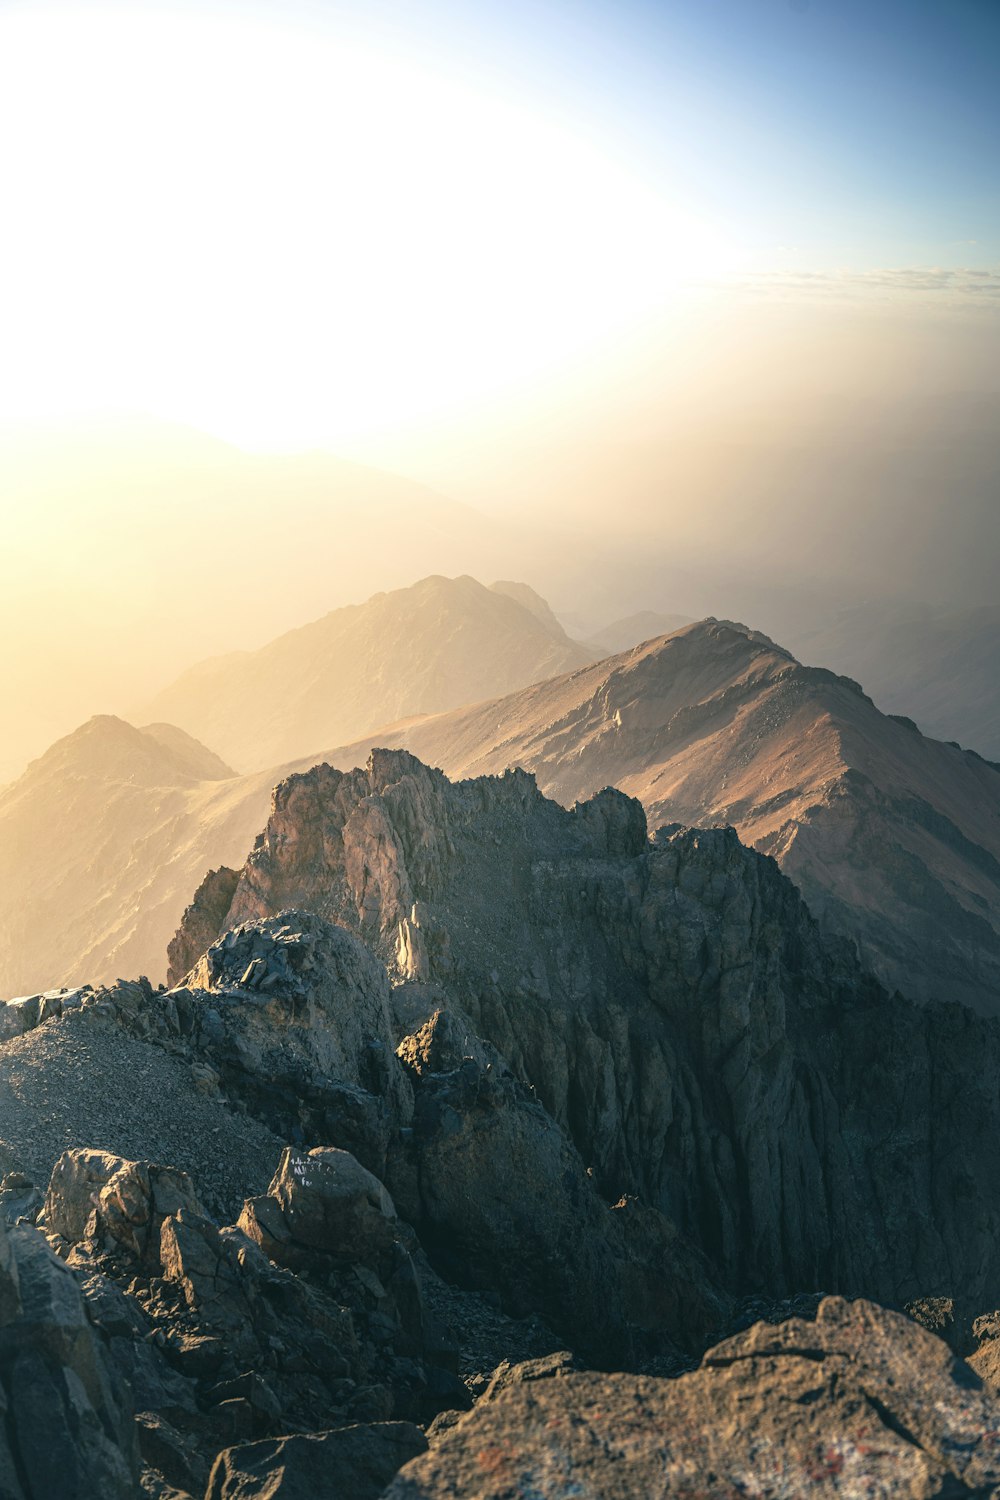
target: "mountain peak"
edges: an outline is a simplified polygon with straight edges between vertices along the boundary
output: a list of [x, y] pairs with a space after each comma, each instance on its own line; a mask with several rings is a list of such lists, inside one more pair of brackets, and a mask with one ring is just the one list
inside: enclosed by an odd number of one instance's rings
[[235, 774], [219, 757], [181, 729], [163, 722], [140, 729], [114, 714], [96, 714], [66, 736], [56, 741], [42, 756], [33, 761], [11, 791], [23, 782], [32, 783], [68, 775], [112, 782], [127, 780], [146, 784], [181, 785], [203, 780], [223, 780]]
[[150, 716], [181, 726], [243, 770], [284, 763], [325, 750], [378, 727], [480, 701], [586, 665], [596, 654], [568, 638], [539, 595], [521, 583], [491, 590], [470, 575], [431, 574], [408, 587], [374, 595], [363, 604], [338, 609], [269, 643], [260, 650], [201, 664], [184, 675], [146, 707]]

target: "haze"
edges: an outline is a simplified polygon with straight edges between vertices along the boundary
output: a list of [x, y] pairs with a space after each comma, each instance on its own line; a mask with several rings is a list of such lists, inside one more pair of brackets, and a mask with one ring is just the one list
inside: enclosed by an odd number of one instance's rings
[[[1000, 211], [994, 189], [997, 117], [989, 60], [1000, 46], [1000, 12], [979, 3], [809, 3], [448, 5], [0, 5], [0, 181], [7, 227], [0, 245], [0, 495], [4, 529], [0, 781], [93, 711], [128, 713], [205, 655], [261, 645], [280, 631], [432, 572], [527, 579], [584, 632], [641, 608], [740, 617], [823, 660], [839, 610], [877, 605], [886, 651], [869, 669], [888, 683], [905, 652], [884, 626], [886, 608], [966, 616], [993, 606], [1000, 545]], [[843, 658], [840, 669], [867, 673], [862, 648]]]

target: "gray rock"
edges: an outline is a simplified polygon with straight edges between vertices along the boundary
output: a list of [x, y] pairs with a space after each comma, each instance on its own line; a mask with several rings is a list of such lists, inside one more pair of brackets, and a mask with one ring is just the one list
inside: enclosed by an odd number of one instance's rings
[[382, 1183], [358, 1163], [350, 1153], [333, 1147], [320, 1147], [303, 1154], [287, 1147], [268, 1192], [268, 1207], [279, 1210], [286, 1234], [275, 1233], [257, 1220], [256, 1200], [249, 1200], [239, 1223], [258, 1244], [266, 1241], [275, 1258], [301, 1262], [313, 1251], [347, 1262], [380, 1263], [390, 1251], [400, 1232], [395, 1206]]
[[401, 1466], [428, 1448], [422, 1431], [409, 1423], [387, 1422], [351, 1426], [331, 1431], [242, 1445], [220, 1452], [213, 1468], [204, 1500], [348, 1500], [376, 1500]]
[[0, 1492], [14, 1500], [89, 1499], [96, 1494], [112, 1500], [133, 1500], [138, 1483], [139, 1465], [130, 1401], [90, 1320], [74, 1275], [52, 1252], [40, 1231], [26, 1225], [7, 1231], [0, 1222], [0, 1404], [7, 1413], [0, 1444]]
[[187, 1172], [146, 1162], [128, 1161], [106, 1152], [76, 1149], [65, 1152], [55, 1164], [44, 1204], [45, 1228], [73, 1244], [86, 1240], [108, 1240], [127, 1253], [141, 1258], [151, 1241], [157, 1246], [162, 1220], [184, 1208], [196, 1213], [204, 1213]]

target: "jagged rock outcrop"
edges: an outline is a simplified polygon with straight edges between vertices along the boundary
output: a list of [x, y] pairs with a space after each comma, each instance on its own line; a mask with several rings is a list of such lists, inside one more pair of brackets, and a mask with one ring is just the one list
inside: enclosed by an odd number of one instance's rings
[[743, 842], [775, 857], [800, 889], [821, 925], [858, 943], [865, 963], [888, 985], [919, 1001], [955, 999], [987, 1014], [1000, 1015], [1000, 773], [974, 752], [924, 737], [910, 719], [883, 714], [855, 680], [803, 664], [762, 633], [735, 622], [707, 619], [545, 684], [393, 728], [332, 751], [327, 758], [344, 769], [364, 763], [373, 744], [403, 747], [457, 779], [520, 766], [534, 773], [546, 794], [569, 806], [610, 783], [644, 802], [652, 828], [669, 820], [700, 827], [734, 825]]
[[51, 1251], [41, 1233], [27, 1224], [8, 1230], [0, 1218], [0, 1412], [5, 1417], [0, 1432], [0, 1492], [6, 1500], [88, 1500], [96, 1494], [112, 1500], [133, 1500], [137, 1492], [139, 1463], [130, 1402], [99, 1333], [93, 1327], [76, 1280]]
[[278, 787], [271, 819], [245, 866], [226, 923], [263, 918], [293, 901], [351, 927], [380, 953], [397, 977], [439, 987], [515, 1070], [572, 1140], [608, 1202], [631, 1193], [663, 1215], [717, 1265], [734, 1288], [780, 1292], [823, 1287], [900, 1303], [915, 1296], [964, 1294], [985, 1308], [1000, 1302], [1000, 1165], [982, 1144], [1000, 1115], [1000, 1028], [956, 1006], [914, 1007], [884, 991], [843, 947], [830, 945], [774, 862], [742, 847], [732, 831], [666, 828], [648, 845], [640, 806], [611, 791], [570, 812], [545, 799], [524, 772], [453, 785], [404, 752], [375, 752], [365, 772], [319, 767]]
[[922, 1497], [994, 1494], [1000, 1481], [1000, 1402], [941, 1341], [905, 1318], [867, 1303], [829, 1298], [821, 1304], [815, 1322], [760, 1323], [706, 1353], [698, 1370], [671, 1381], [550, 1368], [539, 1378], [508, 1381], [504, 1389], [443, 1432], [429, 1453], [407, 1465], [385, 1492], [385, 1500], [502, 1500], [516, 1492], [550, 1500], [567, 1495], [599, 1495], [610, 1500], [644, 1500], [651, 1495], [773, 1495]]
[[167, 983], [171, 986], [178, 984], [215, 939], [222, 928], [233, 898], [238, 880], [238, 871], [223, 866], [208, 872], [185, 911], [180, 928], [168, 947]]
[[[439, 1010], [396, 1046], [398, 1014], [416, 1003], [394, 1005], [384, 966], [352, 935], [315, 915], [290, 912], [231, 930], [200, 959], [184, 985], [166, 993], [126, 983], [86, 995], [80, 1009], [25, 1034], [76, 1045], [75, 1027], [96, 1028], [99, 1037], [143, 1046], [189, 1077], [192, 1092], [238, 1132], [240, 1120], [269, 1126], [274, 1161], [279, 1137], [293, 1142], [268, 1190], [248, 1197], [239, 1226], [274, 1261], [297, 1269], [316, 1254], [302, 1215], [317, 1216], [315, 1234], [334, 1258], [337, 1232], [345, 1242], [340, 1258], [358, 1258], [358, 1243], [381, 1232], [388, 1252], [400, 1232], [389, 1193], [436, 1267], [463, 1286], [499, 1299], [510, 1316], [543, 1316], [572, 1345], [605, 1364], [681, 1345], [698, 1350], [726, 1318], [727, 1304], [707, 1263], [656, 1208], [627, 1199], [611, 1208], [570, 1140], [537, 1099], [459, 1011]], [[200, 1220], [208, 1216], [186, 1174], [102, 1152], [67, 1152], [55, 1165], [44, 1217], [52, 1232], [101, 1244], [105, 1253], [128, 1249], [144, 1266], [161, 1253], [161, 1224], [169, 1218]], [[377, 1261], [374, 1275], [387, 1285], [396, 1274], [392, 1262]], [[426, 1001], [430, 993], [419, 986], [402, 986]], [[220, 1196], [211, 1194], [210, 1211], [220, 1215]]]
[[[287, 1151], [268, 1194], [248, 1201], [239, 1226], [218, 1226], [201, 1211], [193, 1183], [167, 1167], [119, 1160], [96, 1151], [73, 1151], [57, 1164], [46, 1197], [43, 1222], [66, 1265], [54, 1260], [36, 1229], [30, 1231], [78, 1298], [73, 1274], [117, 1368], [127, 1375], [140, 1413], [139, 1441], [145, 1461], [176, 1487], [200, 1494], [217, 1451], [234, 1442], [400, 1417], [427, 1421], [439, 1407], [463, 1400], [463, 1387], [448, 1367], [454, 1356], [423, 1306], [412, 1229], [397, 1218], [386, 1190], [346, 1152], [321, 1150], [308, 1155]], [[417, 1449], [398, 1448], [397, 1465]]]

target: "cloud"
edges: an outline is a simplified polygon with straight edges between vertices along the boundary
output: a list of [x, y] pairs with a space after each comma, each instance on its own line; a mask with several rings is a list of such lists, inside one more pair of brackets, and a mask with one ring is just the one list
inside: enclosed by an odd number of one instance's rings
[[748, 297], [775, 300], [820, 299], [850, 302], [891, 302], [905, 304], [920, 301], [953, 308], [1000, 307], [1000, 267], [890, 267], [865, 270], [808, 271], [792, 269], [754, 274], [729, 283], [731, 289]]

